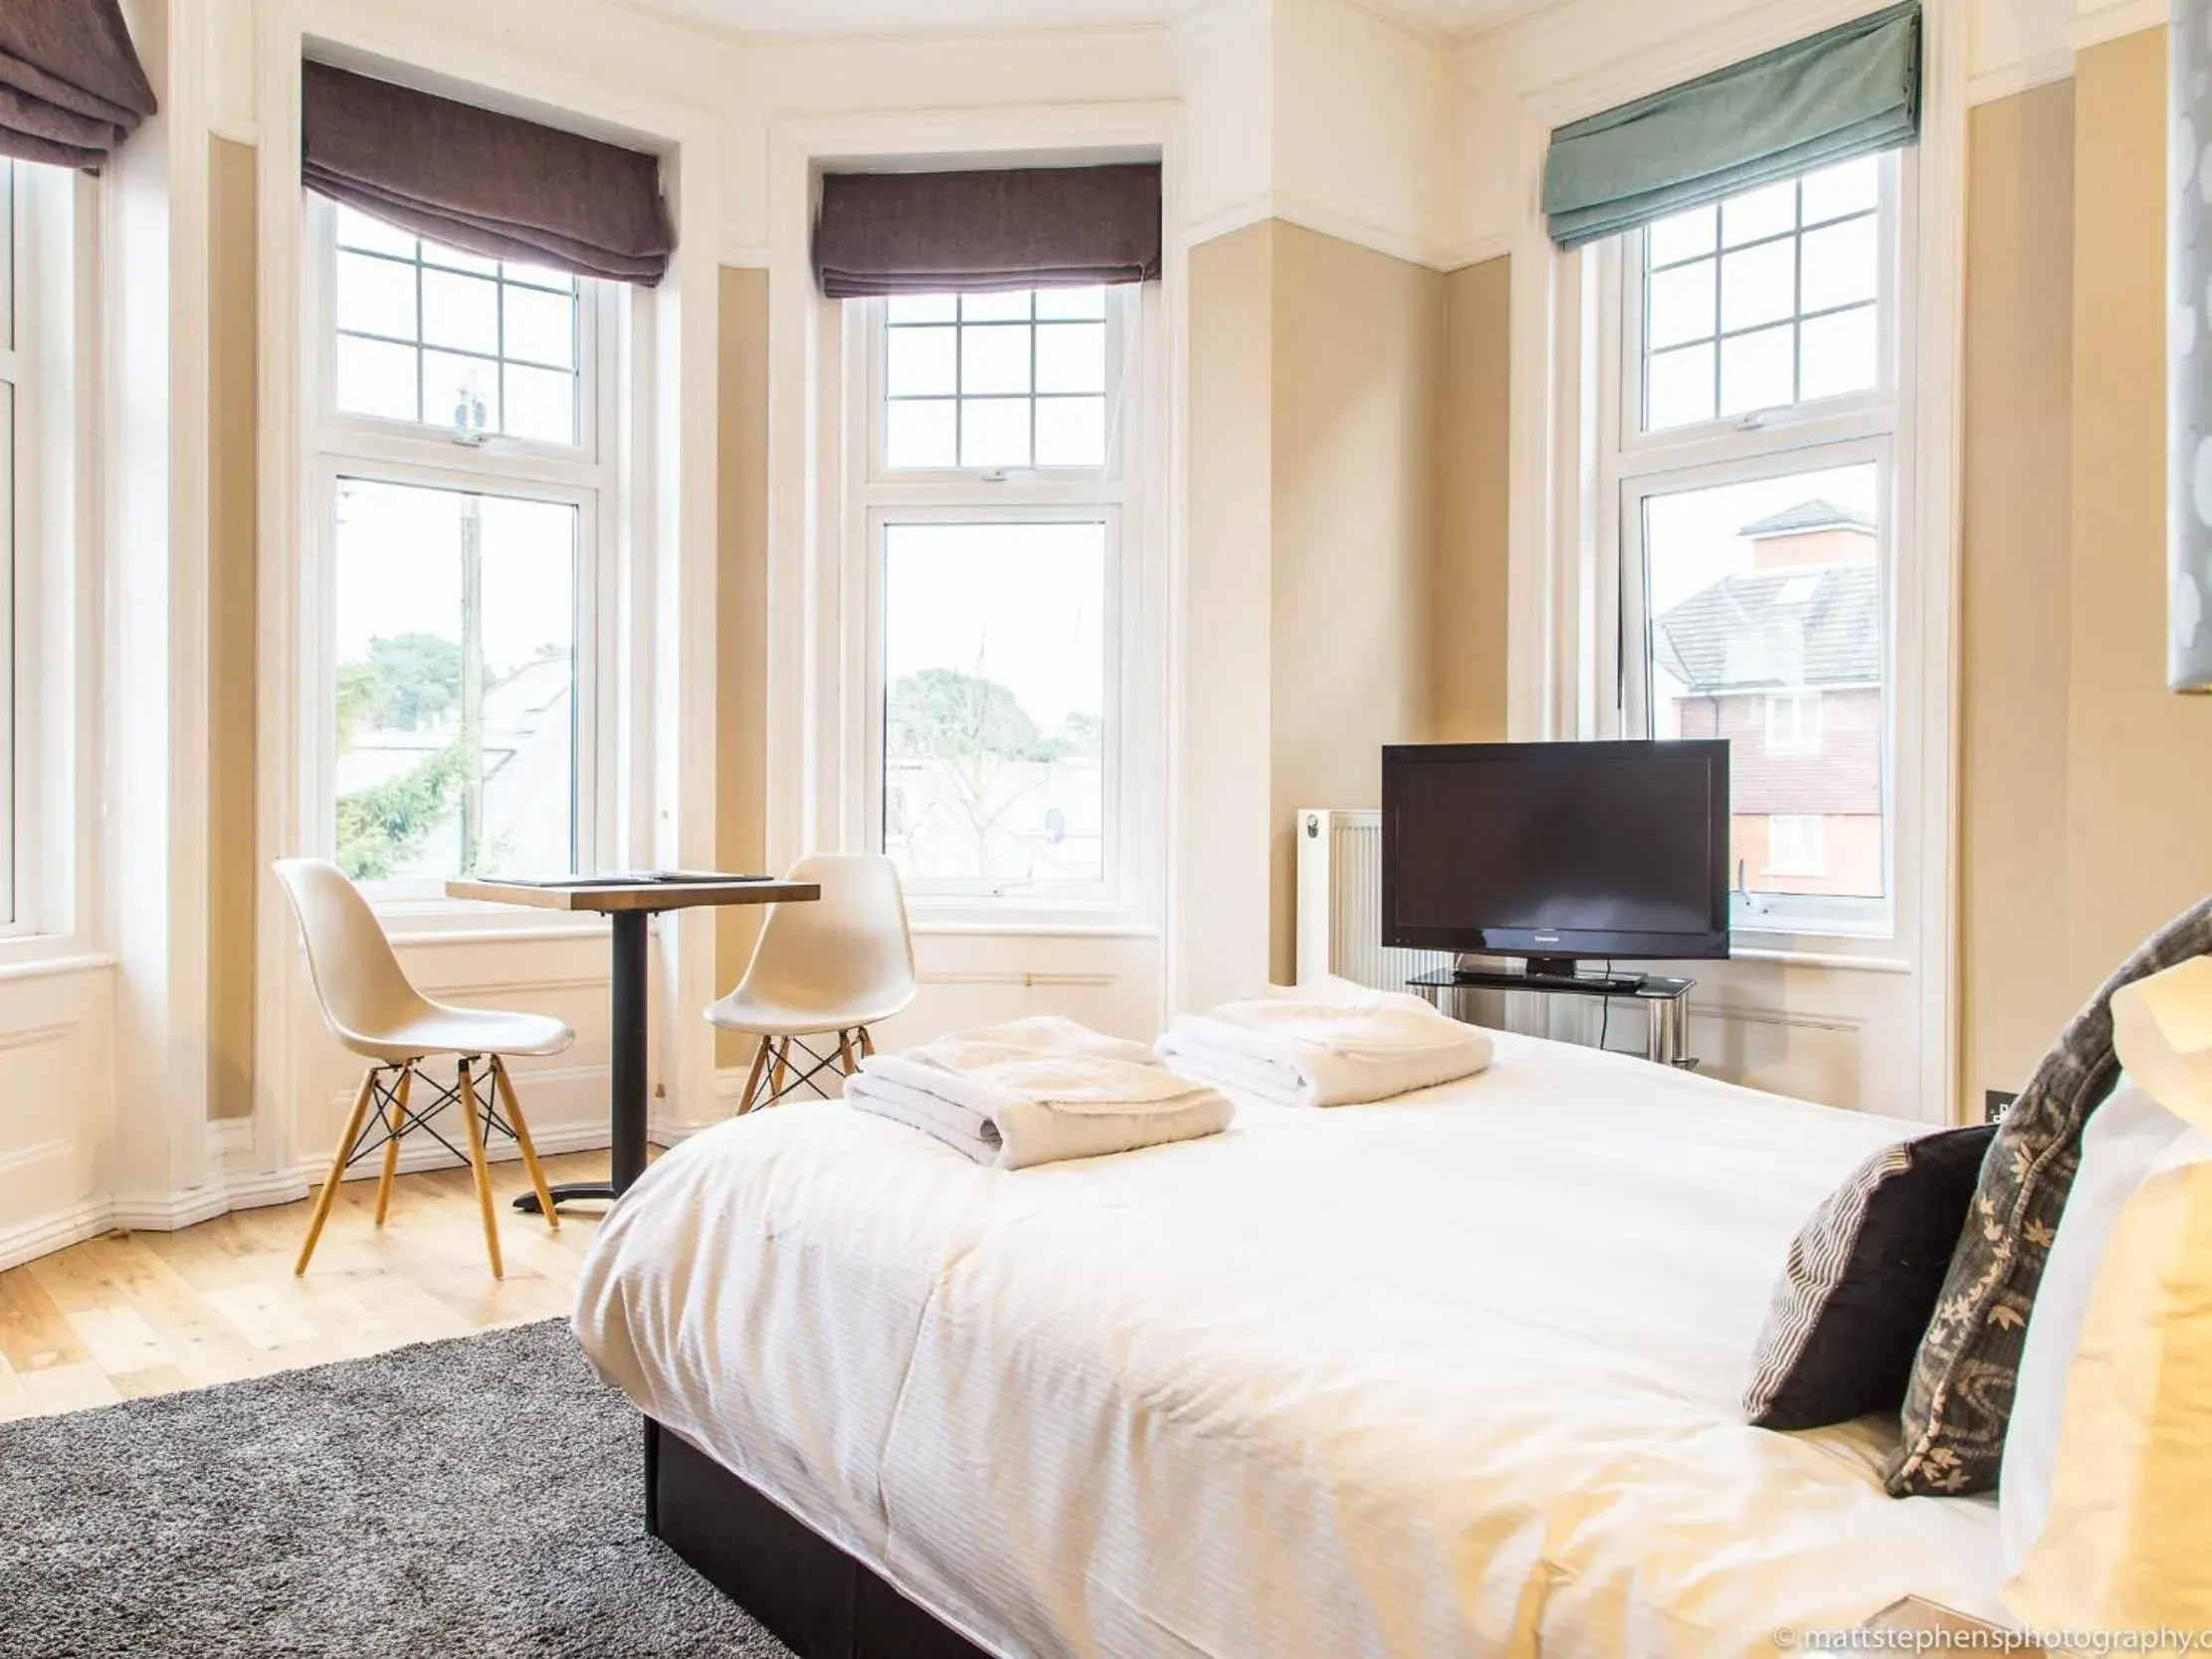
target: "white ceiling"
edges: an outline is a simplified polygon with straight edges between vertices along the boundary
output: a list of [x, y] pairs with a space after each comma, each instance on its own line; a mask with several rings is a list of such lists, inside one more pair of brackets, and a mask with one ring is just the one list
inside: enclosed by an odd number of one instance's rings
[[[742, 31], [879, 33], [911, 31], [1066, 27], [1101, 24], [1165, 22], [1196, 9], [1204, 0], [626, 0], [631, 4], [724, 30]], [[1473, 32], [1533, 9], [1542, 0], [1362, 0], [1367, 4], [1427, 25], [1456, 33]]]

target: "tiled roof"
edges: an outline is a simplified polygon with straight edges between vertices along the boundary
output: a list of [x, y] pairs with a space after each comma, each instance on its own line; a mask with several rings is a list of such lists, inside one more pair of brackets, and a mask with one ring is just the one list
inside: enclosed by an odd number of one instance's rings
[[1872, 519], [1857, 512], [1820, 499], [1808, 501], [1745, 525], [1737, 532], [1739, 536], [1753, 538], [1845, 528], [1874, 532], [1877, 527]]
[[1657, 618], [1654, 642], [1658, 663], [1694, 693], [1878, 682], [1882, 671], [1881, 593], [1878, 568], [1870, 564], [1836, 564], [1728, 575]]

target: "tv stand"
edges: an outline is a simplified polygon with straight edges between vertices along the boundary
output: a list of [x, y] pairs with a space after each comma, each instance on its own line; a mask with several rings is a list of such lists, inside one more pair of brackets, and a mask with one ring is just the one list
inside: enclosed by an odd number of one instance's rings
[[1446, 1013], [1455, 1013], [1455, 1006], [1445, 1003], [1445, 993], [1477, 989], [1490, 989], [1553, 995], [1624, 997], [1644, 1004], [1647, 1016], [1647, 1060], [1681, 1069], [1694, 1069], [1699, 1061], [1686, 1055], [1688, 1028], [1688, 994], [1697, 981], [1686, 978], [1639, 974], [1625, 978], [1582, 977], [1574, 973], [1572, 959], [1529, 958], [1526, 971], [1484, 968], [1462, 965], [1416, 976], [1406, 982]]
[[1578, 972], [1578, 958], [1533, 956], [1526, 959], [1523, 971], [1516, 976], [1506, 970], [1506, 977], [1516, 977], [1523, 982], [1518, 988], [1561, 989], [1571, 991], [1594, 991], [1604, 994], [1634, 994], [1649, 976], [1640, 973], [1585, 976]]

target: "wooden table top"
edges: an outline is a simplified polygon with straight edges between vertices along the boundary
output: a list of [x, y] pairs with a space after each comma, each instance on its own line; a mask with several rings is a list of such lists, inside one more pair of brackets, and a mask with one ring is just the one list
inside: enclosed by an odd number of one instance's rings
[[557, 910], [603, 913], [648, 911], [657, 912], [699, 907], [812, 902], [821, 898], [818, 884], [767, 877], [702, 872], [649, 878], [620, 876], [505, 880], [494, 878], [448, 880], [444, 891], [452, 898]]

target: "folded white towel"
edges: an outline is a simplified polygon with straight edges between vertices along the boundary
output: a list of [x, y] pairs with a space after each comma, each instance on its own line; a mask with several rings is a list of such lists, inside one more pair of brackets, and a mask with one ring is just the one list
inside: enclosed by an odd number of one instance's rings
[[1326, 988], [1319, 999], [1306, 999], [1297, 988], [1270, 987], [1268, 994], [1223, 1005], [1207, 1014], [1179, 1018], [1156, 1046], [1161, 1062], [1177, 1072], [1252, 1093], [1278, 1105], [1322, 1107], [1375, 1101], [1475, 1074], [1490, 1065], [1494, 1047], [1488, 1033], [1442, 1015], [1418, 999], [1378, 993], [1370, 1000], [1357, 1000]]
[[1143, 1046], [1104, 1036], [1070, 1021], [1042, 1018], [952, 1035], [903, 1055], [871, 1057], [844, 1089], [847, 1103], [929, 1133], [972, 1158], [1009, 1168], [1127, 1150], [1217, 1133], [1232, 1121], [1234, 1106], [1216, 1089], [1162, 1070]]

